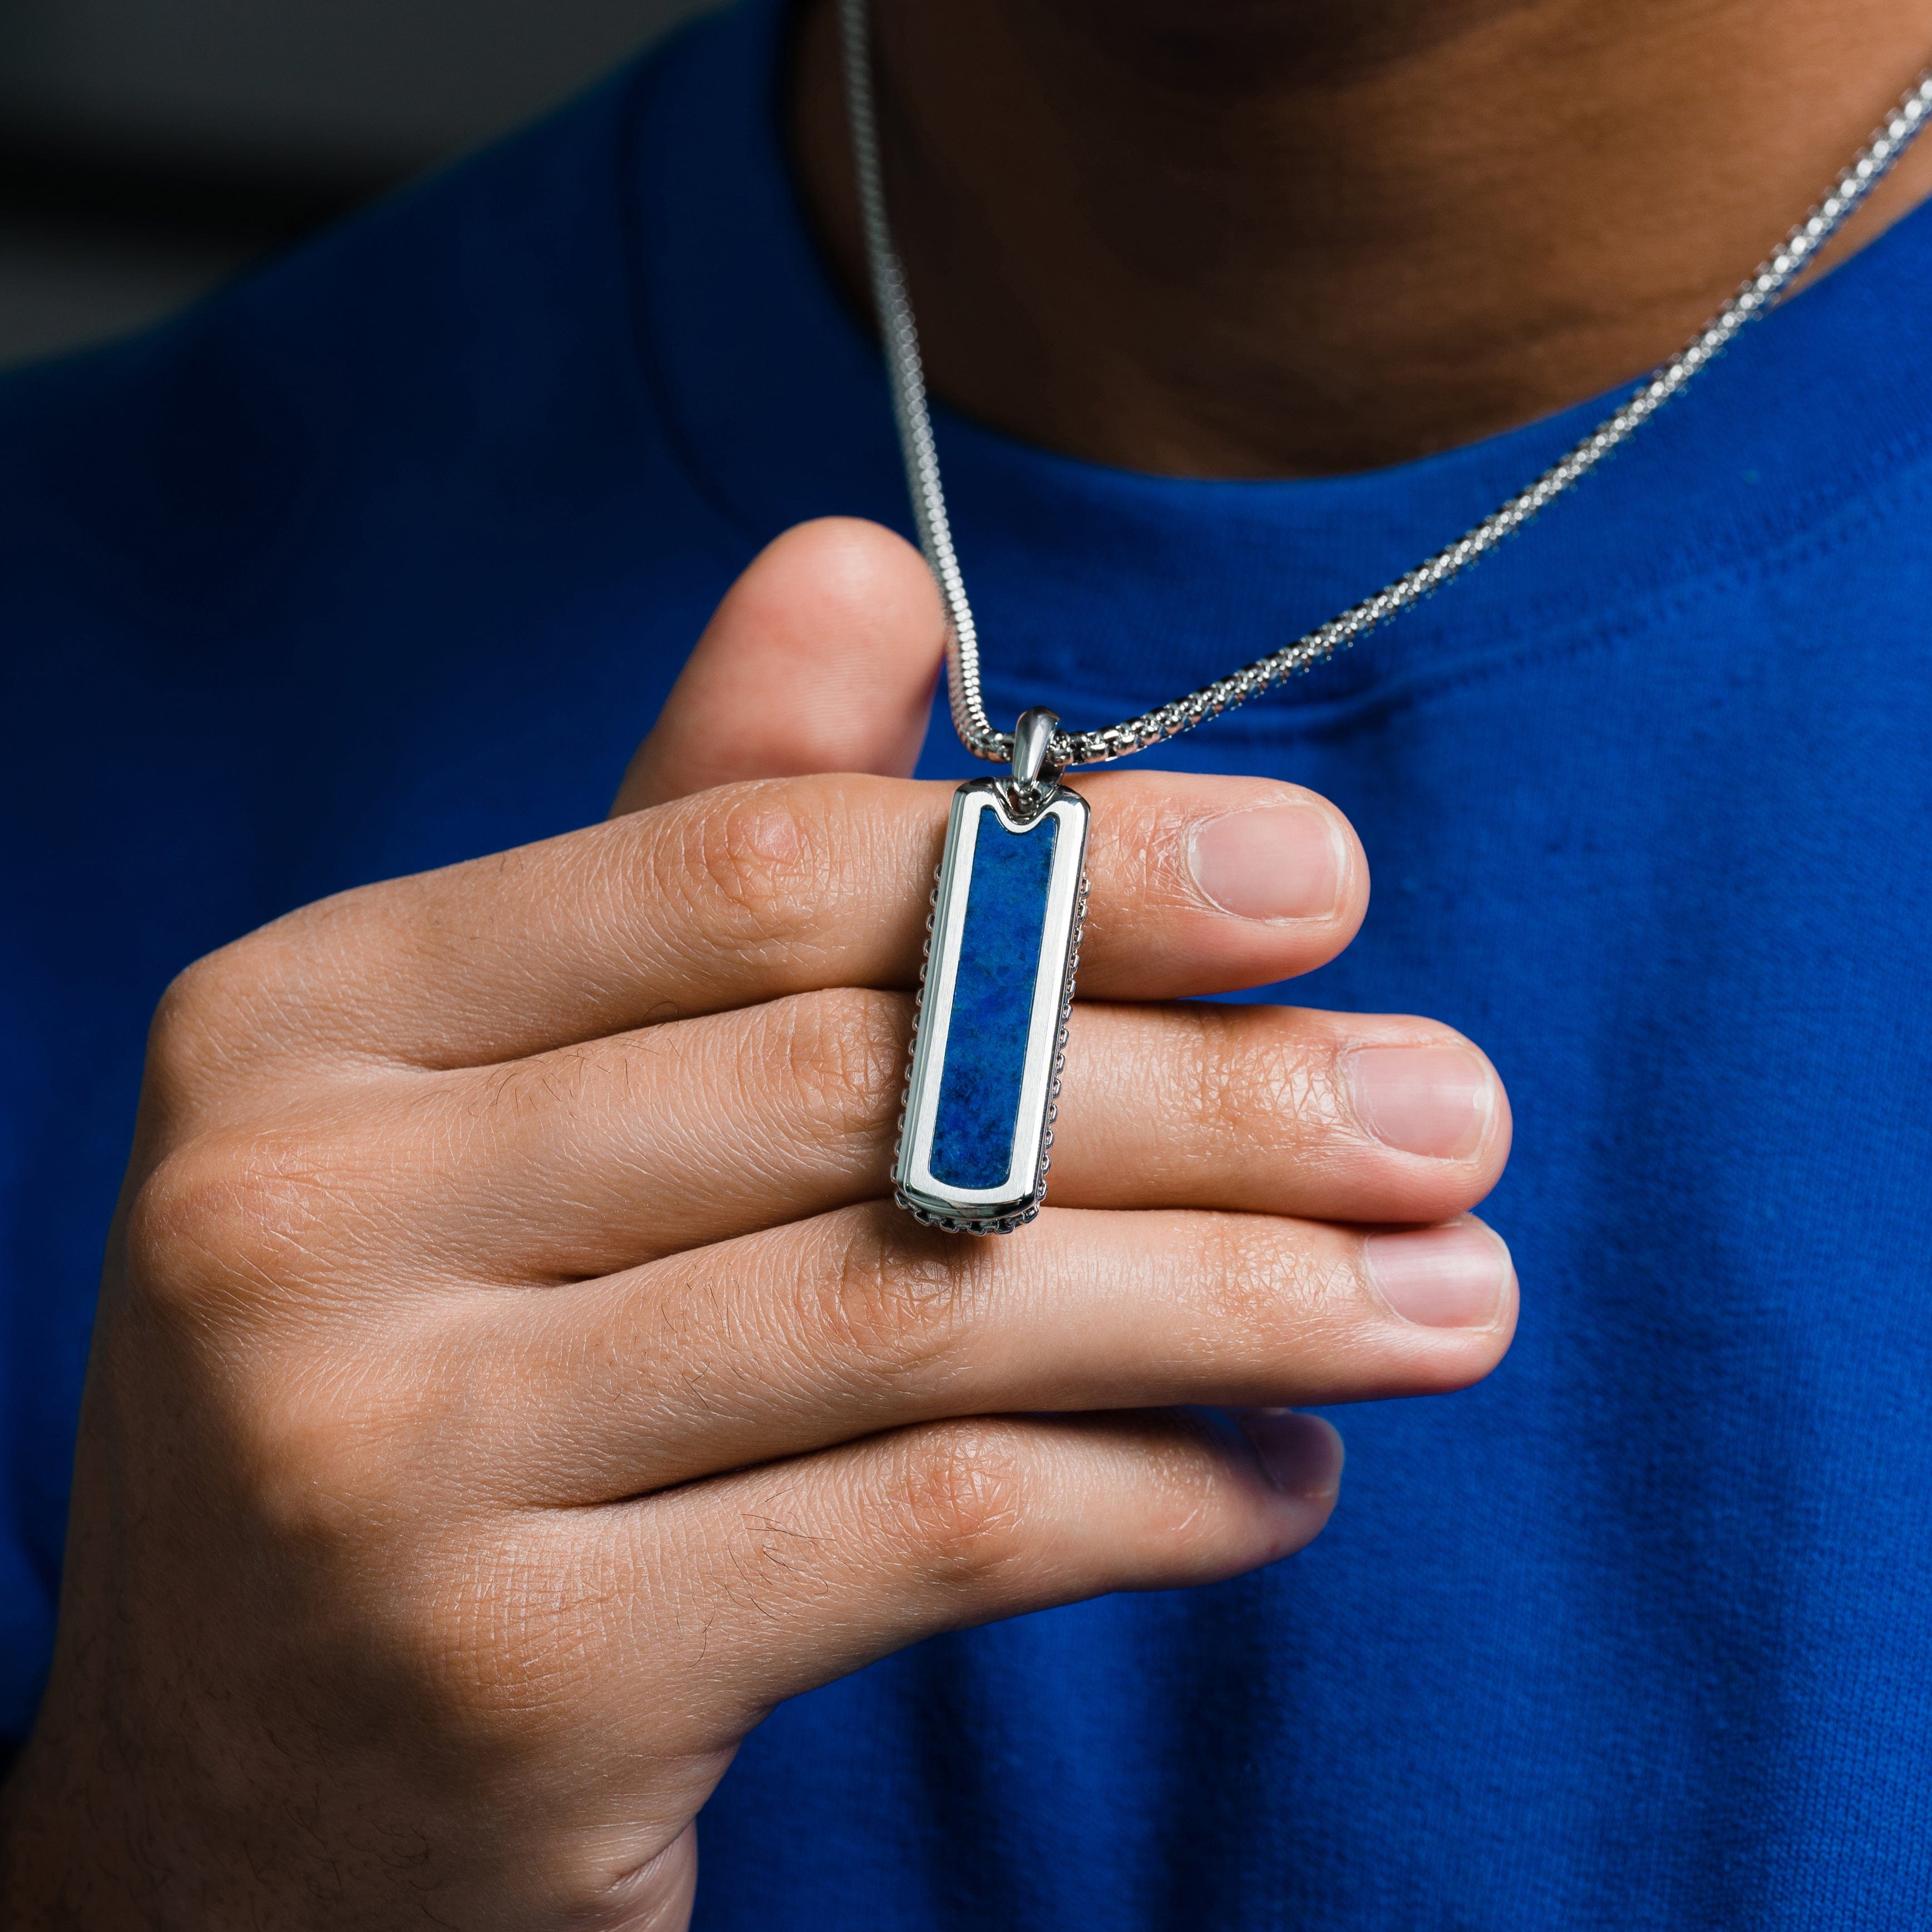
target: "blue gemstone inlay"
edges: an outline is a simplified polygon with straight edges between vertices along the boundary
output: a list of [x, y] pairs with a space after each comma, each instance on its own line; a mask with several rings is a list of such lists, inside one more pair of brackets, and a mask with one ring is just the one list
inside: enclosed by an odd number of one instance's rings
[[955, 982], [929, 1166], [936, 1180], [961, 1189], [992, 1188], [1004, 1182], [1011, 1166], [1058, 820], [1046, 816], [1023, 833], [1008, 832], [989, 808], [980, 814]]

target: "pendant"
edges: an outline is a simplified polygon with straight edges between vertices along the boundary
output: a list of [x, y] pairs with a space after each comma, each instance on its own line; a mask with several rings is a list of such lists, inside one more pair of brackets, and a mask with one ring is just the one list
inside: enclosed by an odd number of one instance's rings
[[955, 794], [936, 886], [896, 1162], [895, 1198], [920, 1221], [959, 1233], [1010, 1233], [1036, 1216], [1043, 1198], [1085, 902], [1084, 856], [1090, 814], [1085, 800], [1061, 786], [1046, 754], [1058, 718], [1050, 711], [1030, 710], [1016, 727], [1012, 777], [963, 784]]

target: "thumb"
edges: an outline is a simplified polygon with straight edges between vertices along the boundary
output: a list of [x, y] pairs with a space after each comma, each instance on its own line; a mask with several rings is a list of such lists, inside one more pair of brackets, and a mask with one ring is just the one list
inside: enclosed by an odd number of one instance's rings
[[936, 587], [920, 553], [882, 526], [849, 518], [826, 518], [794, 526], [766, 547], [722, 600], [626, 776], [613, 808], [614, 817], [730, 782], [832, 771], [908, 776], [923, 741], [936, 670], [944, 655], [944, 614]]

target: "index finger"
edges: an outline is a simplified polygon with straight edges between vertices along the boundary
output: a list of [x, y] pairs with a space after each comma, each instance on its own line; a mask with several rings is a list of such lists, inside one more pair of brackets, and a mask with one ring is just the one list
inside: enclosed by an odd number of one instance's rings
[[[490, 1064], [656, 1023], [842, 985], [902, 988], [917, 979], [928, 906], [952, 787], [847, 775], [733, 784], [500, 855], [347, 893], [288, 916], [192, 969], [235, 1017], [222, 1043], [228, 1060], [287, 1054], [361, 1058], [436, 1069]], [[1138, 772], [1082, 778], [1094, 812], [1088, 865], [1091, 889], [1078, 990], [1088, 998], [1160, 1000], [1264, 984], [1312, 969], [1346, 946], [1366, 906], [1366, 862], [1344, 817], [1315, 794], [1271, 780]]]

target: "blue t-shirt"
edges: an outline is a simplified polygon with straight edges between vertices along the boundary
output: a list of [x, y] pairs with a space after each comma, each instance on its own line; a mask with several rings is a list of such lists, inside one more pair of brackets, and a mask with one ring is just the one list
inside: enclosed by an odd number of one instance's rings
[[[927, 1643], [783, 1708], [750, 1739], [703, 1820], [704, 1932], [927, 1928], [1880, 1928], [1932, 1923], [1932, 1052], [1930, 1049], [1932, 214], [1916, 214], [1757, 328], [1622, 456], [1463, 583], [1294, 686], [1162, 750], [1158, 763], [1292, 778], [1334, 798], [1360, 830], [1376, 891], [1360, 941], [1292, 995], [1312, 1004], [1437, 1016], [1488, 1049], [1514, 1096], [1516, 1153], [1486, 1212], [1514, 1249], [1524, 1294], [1514, 1352], [1475, 1390], [1342, 1412], [1351, 1469], [1333, 1527], [1303, 1556], [1220, 1588], [1110, 1599]], [[776, 134], [778, 8], [764, 0], [690, 33], [556, 118], [350, 224], [152, 336], [0, 383], [0, 622], [6, 692], [0, 1475], [0, 1726], [26, 1727], [47, 1658], [76, 1403], [96, 1276], [155, 995], [190, 958], [317, 895], [536, 838], [596, 819], [713, 603], [765, 539], [820, 512], [908, 520], [879, 364], [813, 252]], [[1064, 460], [942, 414], [939, 433], [999, 717], [1045, 702], [1082, 724], [1132, 713], [1274, 647], [1437, 548], [1530, 477], [1604, 406], [1385, 472], [1296, 483], [1174, 482]], [[926, 748], [928, 776], [968, 769], [942, 724]]]

